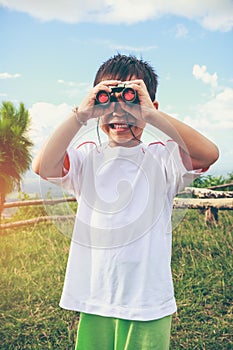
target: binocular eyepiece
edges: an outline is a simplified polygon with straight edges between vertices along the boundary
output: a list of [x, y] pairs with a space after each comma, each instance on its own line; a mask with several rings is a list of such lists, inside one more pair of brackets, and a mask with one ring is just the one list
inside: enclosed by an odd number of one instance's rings
[[96, 104], [107, 105], [111, 102], [116, 102], [118, 101], [115, 95], [113, 94], [121, 92], [121, 97], [124, 102], [129, 103], [137, 103], [138, 101], [137, 95], [136, 91], [132, 88], [127, 86], [126, 84], [119, 84], [115, 86], [110, 86], [111, 90], [112, 90], [110, 93], [104, 90], [101, 90], [97, 93], [96, 98]]

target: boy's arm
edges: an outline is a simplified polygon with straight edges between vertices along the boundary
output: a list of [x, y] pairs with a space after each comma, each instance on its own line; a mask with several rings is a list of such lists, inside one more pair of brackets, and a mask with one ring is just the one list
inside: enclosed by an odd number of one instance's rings
[[[207, 168], [217, 160], [219, 156], [219, 151], [215, 144], [190, 126], [158, 110], [158, 103], [151, 101], [147, 88], [143, 80], [139, 79], [129, 81], [131, 87], [137, 91], [141, 107], [141, 109], [134, 109], [134, 114], [136, 118], [150, 124], [163, 132], [167, 135], [179, 145], [183, 163], [187, 170], [203, 169]], [[125, 110], [130, 113], [132, 109], [126, 105]]]
[[172, 117], [167, 114], [160, 111], [155, 108], [154, 111], [149, 113], [145, 121], [149, 123], [155, 127], [159, 129], [166, 134], [179, 145], [182, 158], [184, 164], [187, 170], [203, 169], [207, 168], [217, 160], [219, 156], [219, 152], [217, 146], [211, 141], [203, 135], [191, 127], [184, 123]]
[[95, 98], [98, 91], [103, 90], [111, 92], [110, 85], [116, 85], [120, 82], [117, 80], [109, 80], [105, 81], [102, 81], [94, 87], [84, 99], [80, 105], [78, 111], [77, 110], [71, 113], [68, 117], [53, 133], [47, 142], [42, 148], [38, 154], [33, 160], [32, 167], [34, 171], [42, 177], [46, 178], [51, 177], [62, 177], [63, 163], [67, 148], [72, 140], [83, 124], [92, 118], [96, 118], [105, 113], [112, 113], [114, 109], [113, 104], [106, 108], [100, 105], [93, 108], [95, 104]]
[[32, 166], [34, 172], [41, 176], [45, 178], [52, 177], [62, 177], [63, 164], [64, 158], [66, 154], [66, 151], [71, 141], [76, 134], [80, 129], [82, 125], [77, 119], [76, 113], [71, 113], [60, 126], [56, 129], [48, 140], [39, 152], [37, 156], [33, 159]]

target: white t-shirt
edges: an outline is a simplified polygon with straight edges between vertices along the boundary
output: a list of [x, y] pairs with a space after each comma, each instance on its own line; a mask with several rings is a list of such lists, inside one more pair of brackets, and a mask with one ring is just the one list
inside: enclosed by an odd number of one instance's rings
[[60, 303], [61, 308], [106, 316], [134, 320], [149, 320], [158, 319], [175, 312], [176, 308], [171, 271], [171, 253], [172, 239], [171, 218], [174, 195], [201, 173], [201, 171], [190, 172], [185, 169], [182, 162], [177, 144], [170, 140], [166, 144], [156, 143], [146, 146], [142, 144], [131, 148], [103, 146], [99, 148], [92, 142], [88, 142], [81, 145], [76, 149], [70, 148], [68, 152], [70, 167], [64, 177], [49, 180], [63, 187], [76, 196], [78, 203], [78, 208], [68, 261], [63, 291]]

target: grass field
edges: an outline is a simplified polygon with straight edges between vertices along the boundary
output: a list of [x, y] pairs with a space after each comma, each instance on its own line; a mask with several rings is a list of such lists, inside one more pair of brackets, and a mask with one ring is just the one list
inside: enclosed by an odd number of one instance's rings
[[[33, 349], [57, 349], [68, 350], [74, 348], [78, 318], [77, 313], [63, 310], [58, 306], [62, 288], [69, 248], [70, 240], [59, 232], [53, 225], [42, 224], [35, 227], [22, 228], [13, 230], [7, 235], [0, 237], [1, 254], [0, 259], [1, 268], [0, 277], [1, 284], [0, 345], [0, 350]], [[232, 318], [232, 249], [233, 217], [232, 212], [220, 212], [218, 226], [209, 227], [204, 224], [203, 216], [196, 211], [189, 210], [174, 232], [172, 265], [178, 310], [173, 319], [171, 345], [171, 350], [189, 349], [210, 350], [233, 349]]]

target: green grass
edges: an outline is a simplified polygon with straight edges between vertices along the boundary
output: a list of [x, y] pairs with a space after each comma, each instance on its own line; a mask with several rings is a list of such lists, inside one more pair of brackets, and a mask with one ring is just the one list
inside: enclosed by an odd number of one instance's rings
[[[78, 313], [63, 310], [58, 306], [62, 288], [69, 248], [70, 240], [59, 232], [54, 226], [42, 224], [35, 227], [13, 230], [7, 235], [0, 237], [1, 254], [0, 259], [1, 269], [0, 273], [1, 289], [0, 305], [1, 309], [0, 318], [0, 349], [55, 349], [69, 350], [74, 348], [78, 318]], [[172, 264], [178, 311], [173, 318], [171, 345], [171, 350], [190, 349], [229, 350], [233, 348], [231, 329], [232, 313], [232, 242], [233, 220], [232, 212], [220, 212], [218, 226], [209, 227], [205, 225], [203, 216], [196, 211], [189, 210], [182, 221], [175, 229], [173, 241], [173, 255]]]
[[74, 342], [77, 325], [77, 313], [67, 311], [60, 309], [58, 305], [62, 287], [69, 246], [70, 241], [56, 230], [52, 225], [42, 225], [34, 229], [16, 230], [9, 235], [4, 237], [0, 237], [1, 243], [1, 320], [0, 349], [73, 349]]
[[178, 306], [178, 312], [174, 318], [172, 336], [171, 349], [233, 349], [232, 327], [230, 327], [232, 320], [232, 253], [233, 247], [232, 243], [233, 223], [233, 218], [232, 213], [220, 212], [220, 218], [218, 227], [209, 227], [205, 225], [203, 217], [195, 211], [189, 211], [182, 222], [177, 228], [174, 233], [173, 246], [173, 257], [172, 264], [176, 295]]

